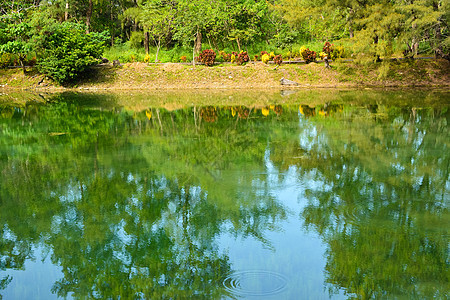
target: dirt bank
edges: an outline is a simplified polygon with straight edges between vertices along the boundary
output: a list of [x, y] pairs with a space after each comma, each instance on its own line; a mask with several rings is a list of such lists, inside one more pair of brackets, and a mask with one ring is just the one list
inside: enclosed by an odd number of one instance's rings
[[334, 62], [331, 69], [326, 69], [323, 64], [316, 63], [292, 65], [282, 65], [277, 68], [272, 64], [268, 65], [261, 63], [250, 63], [244, 66], [228, 65], [217, 65], [213, 67], [172, 64], [149, 65], [144, 63], [133, 63], [115, 67], [107, 64], [93, 67], [77, 82], [69, 86], [64, 87], [60, 86], [34, 70], [29, 70], [25, 76], [19, 69], [7, 70], [0, 70], [0, 88], [7, 89], [29, 89], [64, 90], [70, 89], [93, 90], [120, 90], [197, 89], [277, 89], [281, 88], [280, 79], [285, 78], [300, 84], [294, 88], [311, 88], [381, 87], [432, 86], [450, 86], [450, 63], [445, 60], [417, 60], [415, 61], [395, 61], [384, 64], [358, 65], [352, 62]]

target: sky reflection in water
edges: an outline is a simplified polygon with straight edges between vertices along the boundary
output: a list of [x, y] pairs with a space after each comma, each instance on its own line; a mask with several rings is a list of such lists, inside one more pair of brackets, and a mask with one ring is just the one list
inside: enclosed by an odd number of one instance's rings
[[329, 94], [294, 95], [283, 105], [273, 105], [269, 102], [240, 105], [193, 106], [181, 105], [175, 108], [136, 99], [112, 95], [88, 95], [66, 94], [51, 96], [47, 104], [30, 101], [0, 101], [0, 221], [0, 292], [6, 299], [63, 297], [86, 298], [128, 297], [145, 298], [208, 298], [323, 299], [392, 297], [439, 298], [448, 296], [449, 160], [449, 94], [445, 92], [420, 92], [414, 93], [349, 91]]

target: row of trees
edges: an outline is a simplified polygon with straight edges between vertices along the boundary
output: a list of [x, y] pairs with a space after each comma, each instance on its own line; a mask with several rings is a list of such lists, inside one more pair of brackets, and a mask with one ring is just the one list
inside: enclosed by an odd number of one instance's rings
[[440, 55], [449, 48], [450, 42], [448, 35], [448, 23], [450, 19], [450, 2], [446, 0], [347, 0], [321, 0], [317, 1], [305, 0], [282, 0], [275, 8], [282, 13], [283, 17], [290, 25], [300, 27], [310, 26], [309, 32], [316, 38], [320, 39], [341, 38], [344, 32], [348, 34], [349, 38], [354, 38], [359, 41], [358, 50], [373, 52], [377, 55], [383, 55], [390, 54], [394, 42], [405, 46], [405, 54], [417, 55], [419, 50], [419, 42], [428, 41], [432, 49]]
[[[0, 52], [16, 54], [22, 66], [27, 55], [45, 49], [45, 38], [58, 33], [54, 28], [66, 23], [76, 23], [77, 33], [66, 42], [71, 45], [81, 43], [77, 40], [82, 31], [88, 35], [87, 41], [80, 44], [81, 51], [100, 45], [92, 54], [90, 50], [88, 55], [101, 53], [103, 42], [109, 40], [110, 45], [130, 41], [130, 44], [141, 45], [149, 52], [151, 46], [155, 46], [157, 54], [162, 46], [169, 48], [179, 45], [193, 48], [193, 57], [199, 53], [203, 44], [207, 43], [209, 48], [222, 49], [231, 46], [240, 52], [241, 48], [250, 44], [265, 43], [281, 48], [287, 48], [304, 40], [321, 41], [345, 39], [347, 44], [353, 45], [353, 51], [372, 58], [391, 55], [395, 46], [405, 50], [405, 55], [418, 55], [420, 42], [429, 46], [428, 50], [440, 55], [447, 53], [450, 45], [448, 34], [448, 25], [450, 17], [450, 2], [446, 0], [347, 0], [343, 1], [329, 0], [283, 0], [279, 1], [237, 0], [191, 0], [24, 0], [5, 0], [0, 3]], [[71, 75], [59, 81], [72, 80]], [[93, 55], [88, 61], [98, 58], [99, 55]], [[103, 33], [101, 38], [97, 35], [91, 33]], [[37, 53], [39, 63], [39, 56], [46, 57], [41, 53]], [[58, 76], [50, 74], [58, 80]]]

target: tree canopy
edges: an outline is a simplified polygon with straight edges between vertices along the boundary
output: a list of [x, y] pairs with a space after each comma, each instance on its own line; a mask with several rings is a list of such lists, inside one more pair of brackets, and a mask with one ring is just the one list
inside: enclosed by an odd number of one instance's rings
[[[50, 57], [44, 58], [50, 52], [39, 43], [45, 33], [56, 28], [66, 28], [65, 23], [74, 24], [86, 33], [87, 37], [78, 36], [85, 42], [81, 45], [73, 40], [74, 44], [82, 47], [87, 56], [81, 60], [91, 65], [100, 58], [101, 51], [92, 56], [91, 49], [84, 49], [98, 43], [101, 50], [104, 41], [98, 34], [108, 38], [109, 46], [125, 44], [145, 49], [147, 55], [153, 45], [156, 49], [156, 62], [161, 48], [174, 49], [181, 47], [193, 49], [193, 58], [204, 48], [227, 49], [247, 51], [249, 46], [260, 45], [259, 53], [267, 46], [283, 49], [304, 43], [336, 41], [349, 47], [349, 51], [362, 58], [369, 60], [378, 60], [382, 57], [390, 57], [394, 52], [401, 53], [406, 57], [412, 57], [423, 53], [434, 54], [439, 58], [449, 53], [450, 45], [449, 29], [450, 13], [449, 0], [367, 0], [363, 1], [349, 0], [342, 1], [332, 0], [282, 0], [278, 1], [238, 0], [136, 0], [88, 0], [37, 0], [19, 1], [9, 0], [0, 2], [0, 52], [14, 57], [22, 66], [33, 57], [37, 57], [37, 62], [41, 70], [49, 70]], [[67, 80], [53, 74], [54, 79], [63, 82]], [[68, 74], [67, 81], [75, 77]], [[57, 69], [61, 66], [53, 62]], [[82, 72], [83, 67], [75, 73]], [[8, 60], [6, 55], [2, 60]]]

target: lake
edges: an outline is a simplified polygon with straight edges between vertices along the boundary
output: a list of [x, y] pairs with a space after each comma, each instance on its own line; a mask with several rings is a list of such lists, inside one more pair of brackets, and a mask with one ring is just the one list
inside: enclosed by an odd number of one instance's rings
[[450, 102], [449, 90], [389, 90], [233, 91], [83, 93], [42, 94], [2, 93], [0, 98], [0, 294], [6, 299], [50, 299], [60, 297], [74, 298], [199, 299], [445, 299], [449, 298]]

